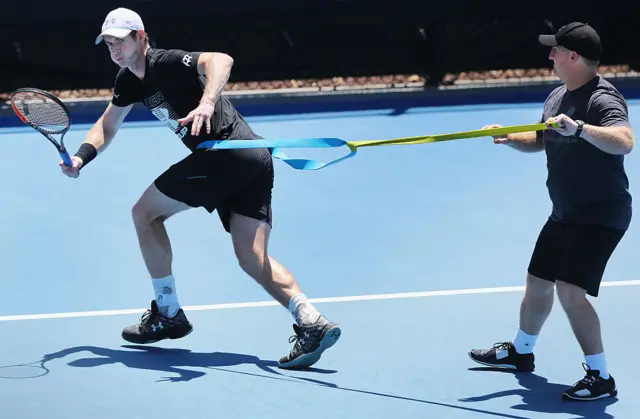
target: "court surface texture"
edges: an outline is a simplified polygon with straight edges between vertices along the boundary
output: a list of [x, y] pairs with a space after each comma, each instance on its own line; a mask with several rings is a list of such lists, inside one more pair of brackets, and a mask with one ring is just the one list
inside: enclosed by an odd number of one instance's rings
[[[122, 328], [137, 321], [153, 297], [152, 285], [140, 257], [130, 209], [154, 178], [189, 152], [167, 128], [155, 122], [126, 122], [112, 145], [75, 180], [60, 174], [56, 152], [39, 133], [23, 127], [0, 130], [6, 158], [0, 169], [5, 199], [0, 201], [3, 272], [0, 311], [2, 417], [27, 419], [54, 418], [281, 418], [288, 414], [308, 419], [333, 418], [633, 418], [640, 409], [640, 391], [634, 352], [639, 347], [636, 320], [640, 316], [639, 227], [635, 221], [611, 259], [599, 299], [591, 299], [600, 315], [609, 367], [618, 384], [619, 398], [587, 403], [561, 401], [561, 392], [584, 375], [582, 354], [558, 301], [536, 344], [537, 371], [520, 375], [485, 370], [470, 360], [467, 351], [514, 338], [527, 264], [539, 231], [550, 212], [544, 153], [522, 154], [483, 138], [438, 143], [360, 149], [354, 158], [318, 171], [296, 171], [277, 161], [273, 202], [274, 222], [269, 253], [288, 268], [320, 311], [343, 327], [342, 339], [312, 368], [304, 372], [277, 369], [277, 360], [291, 349], [292, 320], [287, 310], [274, 303], [238, 266], [230, 241], [216, 215], [197, 208], [166, 221], [174, 252], [174, 271], [179, 299], [196, 330], [186, 338], [144, 346], [128, 345], [120, 336]], [[478, 129], [487, 124], [517, 125], [537, 122], [542, 104], [421, 108], [247, 118], [257, 132], [266, 138], [330, 136], [351, 140], [382, 139]], [[633, 195], [640, 195], [640, 163], [637, 150], [625, 159]], [[289, 155], [324, 160], [347, 153], [345, 149], [286, 150]], [[64, 138], [71, 151], [77, 149], [89, 126], [77, 125]], [[639, 131], [640, 102], [630, 102], [630, 118]]]

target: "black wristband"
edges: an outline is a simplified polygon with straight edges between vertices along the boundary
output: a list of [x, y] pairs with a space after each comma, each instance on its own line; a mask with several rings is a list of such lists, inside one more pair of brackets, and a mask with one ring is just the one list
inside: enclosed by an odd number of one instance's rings
[[90, 162], [97, 156], [97, 150], [92, 144], [88, 143], [83, 143], [79, 148], [75, 155], [83, 160], [83, 164], [82, 167], [86, 166]]
[[585, 122], [580, 120], [577, 120], [577, 126], [576, 131], [574, 134], [574, 136], [580, 138], [580, 137], [582, 133]]

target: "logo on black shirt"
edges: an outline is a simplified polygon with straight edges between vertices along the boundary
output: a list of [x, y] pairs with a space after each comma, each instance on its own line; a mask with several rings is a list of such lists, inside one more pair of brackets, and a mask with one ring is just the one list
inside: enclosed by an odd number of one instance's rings
[[181, 139], [187, 135], [188, 131], [188, 127], [181, 127], [177, 120], [180, 118], [175, 111], [166, 101], [161, 92], [157, 92], [143, 100], [145, 105], [153, 114], [156, 118], [168, 127]]

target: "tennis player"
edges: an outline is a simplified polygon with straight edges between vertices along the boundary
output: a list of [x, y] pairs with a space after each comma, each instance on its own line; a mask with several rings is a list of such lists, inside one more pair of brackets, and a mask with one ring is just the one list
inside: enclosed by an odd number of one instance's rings
[[222, 53], [156, 49], [150, 47], [141, 17], [134, 11], [119, 7], [107, 15], [95, 44], [106, 43], [112, 59], [120, 68], [116, 78], [111, 103], [90, 130], [73, 159], [73, 167], [60, 163], [62, 172], [74, 178], [113, 140], [121, 124], [135, 103], [142, 103], [161, 121], [168, 126], [191, 152], [187, 157], [171, 166], [152, 183], [133, 207], [132, 214], [142, 256], [151, 277], [155, 298], [139, 323], [124, 329], [121, 336], [126, 340], [138, 344], [154, 343], [164, 339], [179, 339], [191, 333], [193, 328], [179, 304], [172, 268], [172, 251], [164, 222], [173, 215], [192, 208], [202, 207], [210, 213], [217, 211], [223, 226], [230, 235], [240, 267], [291, 313], [294, 319], [295, 342], [290, 352], [279, 360], [280, 368], [303, 368], [315, 364], [325, 350], [334, 345], [342, 334], [339, 326], [326, 318], [310, 303], [291, 274], [268, 254], [267, 248], [272, 224], [271, 204], [274, 173], [271, 151], [267, 149], [215, 150], [195, 149], [202, 141], [214, 139], [255, 139], [259, 138], [222, 92], [234, 63], [231, 57]]
[[[535, 245], [528, 269], [526, 288], [520, 309], [519, 327], [512, 341], [496, 344], [493, 348], [469, 351], [470, 357], [477, 363], [520, 371], [534, 371], [534, 348], [539, 334], [552, 308], [555, 290], [585, 357], [586, 376], [563, 393], [564, 399], [593, 400], [617, 395], [615, 379], [609, 373], [603, 345], [599, 317], [586, 296], [597, 297], [604, 272], [610, 258], [629, 227], [632, 215], [632, 199], [623, 159], [634, 148], [634, 137], [629, 121], [627, 104], [623, 96], [614, 86], [596, 73], [602, 51], [600, 37], [594, 29], [586, 24], [575, 22], [562, 27], [555, 35], [540, 35], [539, 40], [542, 45], [549, 47], [555, 73], [565, 83], [552, 91], [545, 101], [542, 118], [550, 129], [542, 131], [495, 138], [495, 142], [525, 152], [546, 151], [548, 174], [547, 185], [552, 203], [552, 212], [542, 229]], [[550, 127], [555, 122], [560, 128]]]

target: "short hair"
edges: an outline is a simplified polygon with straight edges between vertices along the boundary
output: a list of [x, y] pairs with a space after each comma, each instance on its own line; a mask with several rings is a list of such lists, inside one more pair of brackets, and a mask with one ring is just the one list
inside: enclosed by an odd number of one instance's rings
[[584, 61], [587, 66], [591, 67], [596, 68], [600, 65], [600, 61], [598, 60], [594, 60], [588, 59], [582, 56], [581, 55], [581, 59]]
[[[145, 30], [144, 39], [144, 40], [146, 44], [150, 44], [150, 41], [148, 33]], [[131, 31], [130, 35], [128, 35], [136, 39], [138, 38], [138, 31]]]

